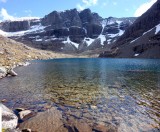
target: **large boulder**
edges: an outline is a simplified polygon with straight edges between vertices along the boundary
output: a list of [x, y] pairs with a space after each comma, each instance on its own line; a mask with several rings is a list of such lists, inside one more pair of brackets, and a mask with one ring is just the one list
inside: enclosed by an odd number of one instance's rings
[[32, 131], [43, 132], [57, 132], [55, 131], [60, 132], [67, 132], [67, 129], [63, 126], [62, 117], [61, 113], [55, 108], [52, 108], [44, 112], [40, 113], [38, 113], [35, 117], [31, 118], [28, 120], [20, 124], [19, 128], [22, 129], [30, 128]]
[[18, 118], [12, 111], [2, 104], [0, 104], [0, 106], [2, 109], [2, 128], [5, 129], [15, 129], [17, 127], [18, 119]]

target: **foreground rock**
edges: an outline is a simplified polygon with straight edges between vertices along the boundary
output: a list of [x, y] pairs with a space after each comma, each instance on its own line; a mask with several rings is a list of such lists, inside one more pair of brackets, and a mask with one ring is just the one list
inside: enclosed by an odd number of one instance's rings
[[4, 67], [0, 67], [0, 79], [6, 76], [7, 72], [7, 71]]
[[17, 127], [18, 119], [18, 118], [12, 111], [2, 104], [0, 104], [0, 106], [2, 109], [2, 128], [5, 129], [15, 129]]
[[12, 76], [17, 76], [18, 74], [12, 69], [10, 70], [9, 70], [7, 74], [11, 75]]
[[32, 130], [32, 131], [43, 132], [47, 131], [48, 132], [67, 132], [67, 130], [64, 126], [62, 120], [62, 116], [60, 112], [55, 108], [52, 108], [48, 110], [47, 111], [42, 113], [38, 113], [35, 117], [31, 118], [24, 122], [20, 124], [19, 128], [22, 129], [26, 129], [28, 128]]

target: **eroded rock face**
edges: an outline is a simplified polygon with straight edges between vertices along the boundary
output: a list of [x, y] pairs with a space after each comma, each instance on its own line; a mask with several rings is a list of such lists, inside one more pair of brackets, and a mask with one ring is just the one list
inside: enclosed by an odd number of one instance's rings
[[16, 21], [12, 22], [8, 21], [8, 22], [1, 23], [1, 29], [7, 32], [15, 32], [19, 31], [28, 30], [30, 27], [30, 21]]
[[[101, 45], [102, 50], [104, 48], [104, 44], [109, 44], [116, 41], [119, 36], [123, 35], [124, 29], [125, 31], [135, 19], [136, 18], [112, 18], [114, 17], [104, 18], [100, 17], [97, 13], [93, 13], [90, 9], [86, 9], [82, 11], [77, 11], [77, 9], [70, 9], [72, 10], [67, 10], [59, 12], [58, 11], [54, 11], [44, 17], [45, 18], [25, 21], [17, 21], [13, 22], [13, 21], [8, 22], [0, 23], [0, 29], [7, 32], [11, 31], [15, 32], [10, 37], [29, 46], [42, 49], [45, 50], [52, 50], [57, 52], [74, 53], [77, 51], [77, 53], [88, 50], [88, 46], [92, 43], [90, 41], [86, 41], [85, 38], [89, 38], [92, 41], [97, 41], [96, 39], [100, 38], [102, 42], [106, 42], [102, 44]], [[26, 30], [25, 34], [16, 34], [16, 31], [23, 31], [21, 30]], [[97, 46], [97, 43], [95, 48], [92, 45], [92, 50], [96, 50]], [[74, 50], [75, 46], [75, 42], [77, 44], [76, 49], [77, 50]], [[70, 38], [67, 41], [69, 42], [66, 42], [66, 38]], [[107, 37], [110, 33], [111, 35], [112, 36]], [[9, 29], [8, 27], [13, 27]], [[81, 48], [78, 48], [78, 44], [79, 46]], [[73, 43], [71, 44], [68, 43]], [[67, 44], [66, 46], [64, 45]]]
[[55, 29], [58, 29], [64, 27], [76, 26], [80, 27], [82, 26], [78, 11], [75, 9], [71, 9], [73, 10], [67, 10], [64, 12], [60, 12], [54, 11], [51, 13], [45, 16], [42, 20], [42, 25], [46, 26], [51, 25], [53, 25], [51, 26]]
[[149, 30], [160, 23], [160, 1], [158, 0], [149, 10], [136, 20], [133, 24], [134, 25], [131, 25], [119, 39], [118, 42], [119, 45], [123, 44], [127, 41], [129, 41], [133, 40], [138, 37], [142, 35], [145, 32]]
[[86, 27], [85, 27], [87, 31], [87, 37], [91, 38], [95, 38], [94, 39], [98, 37], [102, 31], [102, 26], [101, 25], [93, 24], [86, 24]]
[[100, 25], [102, 20], [102, 18], [96, 13], [92, 13], [90, 9], [86, 9], [82, 11], [81, 11], [79, 15], [81, 19], [83, 25], [87, 24], [87, 23]]
[[103, 34], [117, 34], [119, 31], [118, 23], [115, 22], [115, 23], [105, 26], [104, 31], [103, 29]]
[[69, 34], [70, 40], [77, 43], [81, 43], [85, 36], [86, 36], [85, 31], [83, 28], [73, 26], [69, 28], [69, 32], [71, 32]]
[[[111, 46], [113, 50], [117, 48], [119, 48], [119, 50], [118, 54], [114, 54], [111, 52], [105, 52], [100, 54], [100, 57], [110, 57], [129, 58], [160, 58], [160, 41], [159, 36], [160, 36], [158, 32], [156, 33], [157, 28], [160, 23], [160, 1], [158, 0], [150, 9], [136, 20], [132, 25], [128, 27], [122, 36], [118, 38], [118, 40]], [[124, 29], [126, 28], [128, 24], [127, 21], [124, 21], [124, 22], [120, 24], [120, 29]]]

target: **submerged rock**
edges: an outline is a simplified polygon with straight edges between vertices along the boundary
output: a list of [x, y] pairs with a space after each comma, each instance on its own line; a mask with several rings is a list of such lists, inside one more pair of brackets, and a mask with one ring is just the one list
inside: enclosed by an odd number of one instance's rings
[[38, 113], [35, 117], [31, 118], [24, 122], [20, 124], [19, 128], [22, 129], [29, 128], [33, 131], [42, 132], [48, 131], [46, 132], [55, 132], [53, 131], [62, 132], [67, 132], [67, 129], [63, 126], [62, 117], [61, 113], [55, 108], [52, 108], [48, 110], [47, 111]]
[[18, 119], [18, 118], [12, 111], [2, 104], [0, 104], [0, 106], [2, 109], [2, 128], [5, 129], [15, 129], [17, 127]]

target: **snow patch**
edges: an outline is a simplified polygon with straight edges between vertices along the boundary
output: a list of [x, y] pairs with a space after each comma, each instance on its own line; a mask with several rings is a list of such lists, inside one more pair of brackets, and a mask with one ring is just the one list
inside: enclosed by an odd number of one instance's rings
[[68, 36], [66, 41], [61, 41], [64, 43], [68, 43], [73, 45], [78, 49], [79, 44], [76, 43], [71, 41], [69, 37], [70, 36]]
[[131, 43], [132, 43], [139, 39], [141, 37], [139, 37], [135, 39], [130, 42]]
[[139, 54], [135, 54], [134, 56], [137, 57], [135, 56], [139, 56]]
[[106, 40], [106, 39], [105, 35], [100, 34], [98, 38], [102, 39], [101, 40], [101, 45], [104, 45], [104, 43]]
[[85, 40], [88, 46], [89, 46], [93, 43], [95, 39], [87, 38], [83, 39]]
[[124, 31], [119, 29], [119, 31], [118, 36], [122, 36], [124, 33]]
[[123, 22], [121, 21], [116, 21], [116, 23], [121, 24]]
[[160, 31], [160, 24], [156, 26], [156, 30], [155, 34], [158, 34]]
[[19, 18], [16, 18], [8, 20], [2, 21], [3, 22], [8, 22], [21, 21], [32, 21], [30, 20], [40, 21], [41, 18], [39, 17], [23, 17]]
[[6, 37], [17, 36], [22, 36], [29, 33], [34, 32], [42, 32], [45, 30], [43, 29], [47, 27], [46, 26], [42, 26], [41, 24], [33, 26], [28, 30], [24, 31], [10, 32], [5, 32], [1, 30], [0, 29], [0, 34]]
[[37, 39], [34, 41], [38, 41], [39, 42], [43, 40], [41, 39]]

